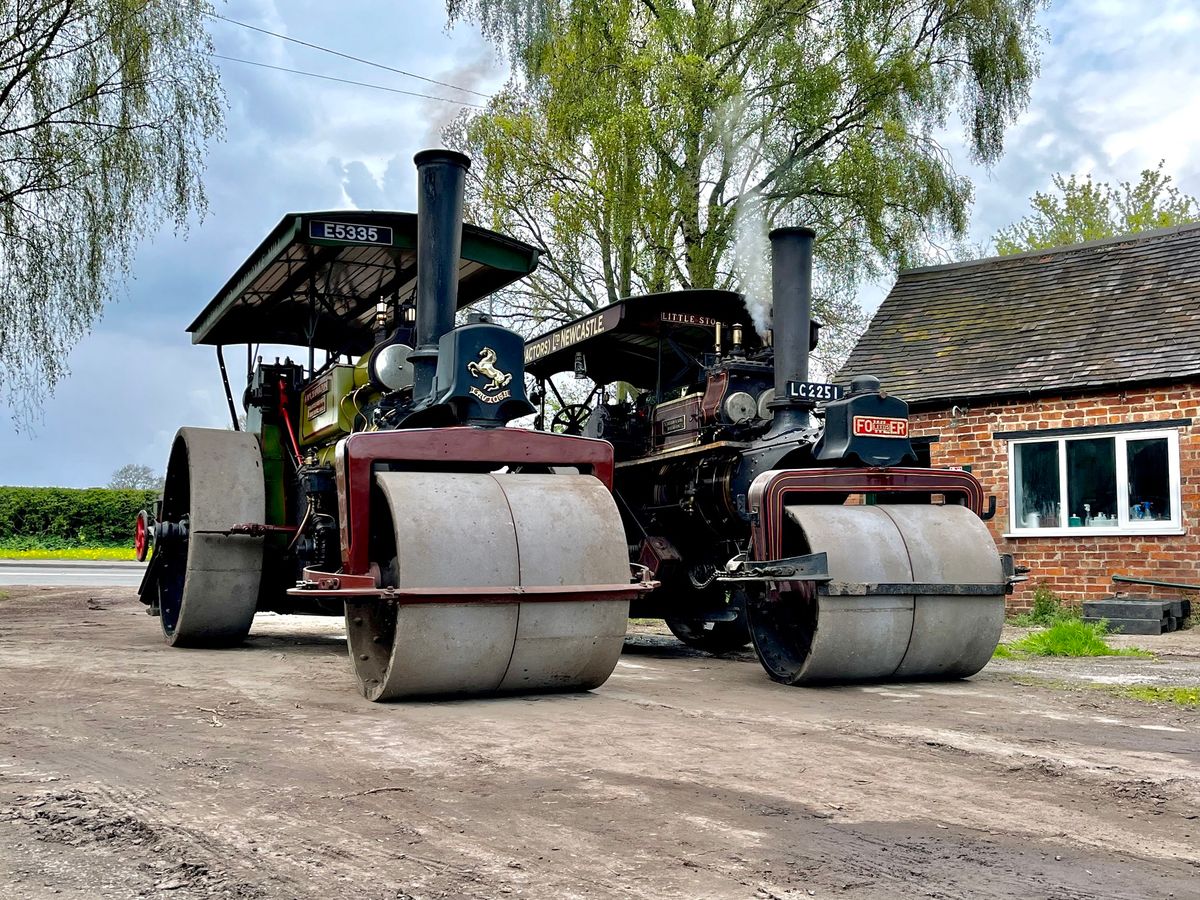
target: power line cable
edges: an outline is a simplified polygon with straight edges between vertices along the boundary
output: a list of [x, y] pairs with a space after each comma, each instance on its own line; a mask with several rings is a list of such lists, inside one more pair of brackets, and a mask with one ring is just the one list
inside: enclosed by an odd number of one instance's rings
[[444, 102], [479, 109], [484, 109], [482, 105], [460, 100], [404, 90], [388, 86], [363, 82], [295, 69], [213, 53], [209, 53], [212, 58], [293, 74], [350, 85], [365, 87], [412, 97]]
[[207, 14], [213, 18], [283, 40], [363, 64], [433, 84], [472, 94], [488, 100], [491, 95], [424, 76], [312, 43], [224, 16], [214, 12]]

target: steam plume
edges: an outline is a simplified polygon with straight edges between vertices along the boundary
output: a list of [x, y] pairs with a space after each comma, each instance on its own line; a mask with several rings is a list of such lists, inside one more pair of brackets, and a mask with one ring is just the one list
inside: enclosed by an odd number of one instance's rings
[[739, 198], [735, 220], [734, 269], [741, 290], [745, 297], [745, 304], [758, 333], [764, 337], [771, 326], [772, 305], [771, 300], [770, 250], [763, 202], [756, 193], [750, 193]]

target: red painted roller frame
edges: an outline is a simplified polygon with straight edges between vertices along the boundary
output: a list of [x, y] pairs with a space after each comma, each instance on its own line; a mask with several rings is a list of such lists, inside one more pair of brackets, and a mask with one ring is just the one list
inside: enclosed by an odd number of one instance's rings
[[805, 494], [824, 493], [936, 493], [963, 498], [966, 506], [979, 516], [983, 512], [984, 490], [978, 479], [966, 471], [901, 467], [886, 468], [808, 469], [786, 469], [765, 472], [754, 480], [749, 491], [749, 507], [758, 513], [751, 526], [756, 558], [765, 561], [782, 558], [782, 527], [785, 505], [788, 500]]
[[605, 441], [519, 429], [459, 427], [357, 433], [339, 442], [335, 464], [338, 494], [343, 572], [333, 574], [306, 568], [304, 585], [288, 593], [311, 596], [387, 598], [401, 603], [472, 602], [501, 602], [576, 599], [630, 599], [652, 588], [655, 583], [543, 587], [406, 589], [379, 587], [368, 554], [372, 482], [375, 463], [476, 463], [578, 467], [581, 473], [597, 477], [610, 492], [613, 485], [613, 448]]
[[338, 491], [343, 569], [350, 574], [362, 575], [369, 573], [368, 538], [373, 467], [378, 462], [494, 463], [497, 467], [508, 464], [525, 465], [578, 466], [582, 473], [596, 476], [611, 492], [613, 483], [613, 449], [606, 441], [512, 428], [457, 427], [356, 433], [339, 442], [335, 467]]

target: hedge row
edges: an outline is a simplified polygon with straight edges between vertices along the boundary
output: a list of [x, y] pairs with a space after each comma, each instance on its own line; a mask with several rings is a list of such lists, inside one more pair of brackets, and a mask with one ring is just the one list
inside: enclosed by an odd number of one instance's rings
[[151, 507], [158, 495], [156, 491], [133, 490], [0, 487], [0, 542], [30, 539], [56, 546], [83, 546], [131, 543], [135, 519], [139, 509]]

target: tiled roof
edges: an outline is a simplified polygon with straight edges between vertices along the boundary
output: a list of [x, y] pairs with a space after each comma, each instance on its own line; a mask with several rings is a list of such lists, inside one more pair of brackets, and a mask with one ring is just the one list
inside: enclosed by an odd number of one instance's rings
[[1200, 225], [1187, 225], [1069, 247], [903, 271], [839, 374], [839, 383], [861, 373], [879, 377], [885, 390], [914, 403], [1080, 389], [1124, 383], [1182, 379], [1200, 375]]

